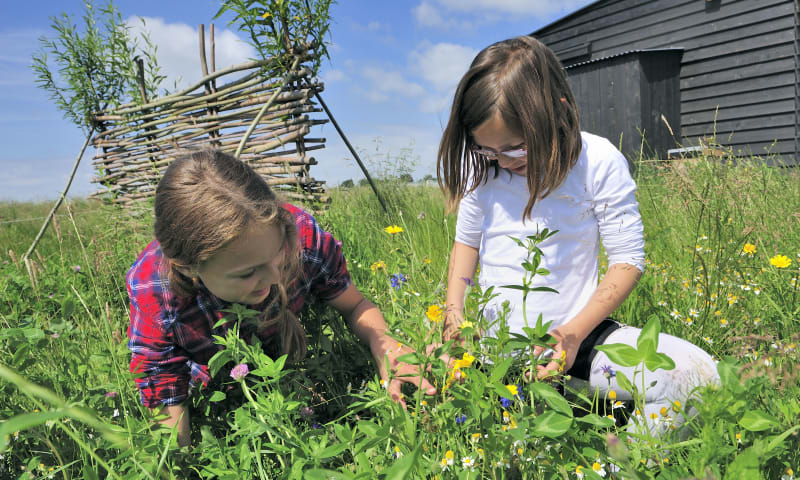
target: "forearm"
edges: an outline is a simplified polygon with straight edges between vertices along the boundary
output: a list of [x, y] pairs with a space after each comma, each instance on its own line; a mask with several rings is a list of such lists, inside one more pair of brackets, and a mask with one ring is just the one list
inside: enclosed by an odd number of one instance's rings
[[557, 329], [564, 335], [568, 334], [579, 341], [585, 339], [589, 334], [595, 328], [617, 308], [624, 302], [636, 285], [641, 275], [641, 271], [634, 266], [622, 263], [618, 263], [611, 266], [597, 287], [595, 291], [583, 309], [572, 319]]
[[347, 320], [348, 324], [355, 335], [363, 342], [369, 346], [373, 354], [380, 350], [381, 356], [383, 352], [380, 348], [392, 340], [387, 334], [388, 327], [381, 312], [373, 303], [365, 298], [353, 311]]
[[465, 292], [467, 287], [467, 283], [464, 279], [472, 279], [475, 274], [479, 258], [479, 251], [475, 248], [455, 241], [450, 256], [448, 275], [448, 281], [446, 299], [446, 309], [448, 312], [453, 311], [460, 314], [463, 312]]

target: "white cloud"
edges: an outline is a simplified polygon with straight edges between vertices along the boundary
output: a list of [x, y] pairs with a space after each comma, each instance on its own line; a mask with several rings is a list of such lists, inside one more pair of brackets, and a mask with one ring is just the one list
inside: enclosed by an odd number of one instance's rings
[[403, 73], [398, 71], [390, 71], [375, 67], [366, 67], [362, 69], [362, 75], [369, 83], [369, 87], [364, 94], [371, 102], [378, 103], [384, 102], [397, 95], [408, 98], [419, 97], [425, 94], [425, 89], [419, 84], [405, 79]]
[[426, 42], [419, 45], [409, 56], [411, 69], [418, 73], [430, 87], [418, 106], [423, 113], [441, 113], [449, 109], [455, 89], [462, 76], [468, 69], [470, 64], [477, 53], [473, 48], [450, 43], [441, 43], [433, 44]]
[[[427, 174], [435, 175], [436, 159], [441, 133], [439, 128], [396, 123], [383, 123], [370, 126], [369, 133], [348, 133], [349, 139], [367, 168], [371, 176], [376, 177], [385, 174], [392, 174], [390, 170], [399, 166], [410, 169], [414, 179], [421, 179]], [[357, 183], [365, 176], [342, 141], [329, 124], [320, 127], [319, 135], [327, 137], [325, 149], [315, 152], [313, 156], [319, 161], [318, 165], [312, 167], [310, 173], [315, 178], [328, 180], [328, 185], [335, 185], [347, 179], [351, 179]]]
[[424, 27], [435, 28], [441, 30], [456, 30], [465, 31], [472, 30], [475, 25], [470, 20], [457, 19], [450, 15], [446, 20], [440, 13], [440, 8], [425, 0], [417, 6], [411, 10], [417, 24]]
[[[167, 23], [161, 18], [145, 17], [130, 17], [125, 21], [131, 28], [132, 36], [138, 37], [143, 30], [149, 32], [150, 39], [157, 47], [157, 59], [162, 72], [167, 78], [162, 85], [171, 90], [175, 82], [179, 80], [178, 88], [187, 87], [202, 77], [199, 49], [199, 34], [196, 28], [183, 23]], [[215, 29], [215, 61], [217, 70], [248, 61], [256, 56], [254, 49], [242, 40], [232, 31], [225, 29]], [[209, 33], [206, 29], [206, 58], [210, 63]], [[141, 20], [143, 18], [146, 23], [143, 27]]]
[[349, 79], [349, 78], [343, 71], [334, 69], [330, 69], [322, 74], [322, 78], [325, 83], [332, 83]]
[[439, 43], [433, 44], [426, 42], [419, 45], [410, 55], [410, 59], [413, 69], [418, 72], [426, 81], [439, 91], [446, 91], [454, 89], [461, 77], [468, 69], [478, 51], [470, 47], [449, 43]]

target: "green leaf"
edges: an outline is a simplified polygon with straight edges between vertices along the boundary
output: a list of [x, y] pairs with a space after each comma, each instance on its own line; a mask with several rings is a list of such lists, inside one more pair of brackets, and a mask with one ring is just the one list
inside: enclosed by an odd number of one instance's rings
[[65, 298], [62, 302], [61, 306], [63, 318], [67, 319], [71, 317], [75, 310], [75, 301], [70, 298]]
[[655, 353], [657, 350], [659, 334], [661, 327], [659, 318], [655, 315], [651, 315], [646, 325], [643, 327], [637, 340], [637, 348], [645, 357], [651, 352]]
[[48, 421], [57, 419], [66, 416], [69, 412], [62, 410], [56, 410], [52, 411], [21, 414], [11, 418], [0, 424], [0, 451], [4, 451], [12, 435], [17, 432], [21, 432], [29, 428], [43, 424]]
[[546, 402], [549, 407], [558, 412], [570, 418], [574, 415], [568, 401], [550, 385], [544, 382], [536, 382], [531, 385], [531, 392], [539, 398]]
[[556, 439], [568, 431], [573, 423], [573, 419], [560, 414], [554, 411], [549, 410], [535, 418], [534, 422], [533, 435], [538, 436], [543, 436]]
[[778, 420], [765, 412], [758, 410], [748, 410], [738, 422], [741, 427], [749, 431], [763, 431], [780, 425]]
[[610, 361], [619, 365], [626, 367], [633, 367], [639, 364], [642, 360], [642, 355], [633, 347], [626, 344], [610, 344], [608, 345], [599, 345], [595, 346], [596, 349], [603, 352], [608, 356]]
[[620, 388], [628, 392], [632, 393], [634, 392], [634, 388], [631, 382], [624, 373], [617, 371], [615, 373], [615, 377]]
[[489, 378], [489, 382], [496, 382], [502, 379], [505, 375], [513, 362], [513, 358], [506, 358], [506, 359], [495, 365]]
[[220, 391], [215, 391], [211, 396], [209, 399], [210, 402], [218, 402], [223, 400], [226, 398], [226, 394], [224, 392]]
[[667, 355], [663, 353], [653, 353], [646, 356], [645, 361], [645, 365], [648, 370], [654, 371], [660, 368], [666, 370], [671, 370], [675, 368], [675, 362]]
[[396, 360], [397, 362], [404, 363], [411, 365], [420, 365], [424, 363], [424, 357], [416, 352], [412, 352], [410, 353], [404, 354], [397, 357]]
[[348, 445], [344, 443], [337, 443], [327, 447], [320, 452], [315, 453], [315, 457], [320, 459], [324, 459], [332, 457], [337, 455], [347, 449]]
[[385, 479], [390, 480], [400, 480], [408, 478], [413, 478], [411, 474], [419, 456], [422, 448], [422, 444], [419, 444], [411, 453], [403, 456], [397, 461], [387, 470]]
[[739, 479], [757, 480], [763, 478], [759, 470], [759, 464], [757, 455], [751, 447], [743, 452], [739, 453], [728, 467], [723, 480], [741, 480]]
[[328, 480], [332, 479], [337, 480], [342, 480], [352, 478], [352, 475], [343, 473], [344, 471], [340, 472], [332, 470], [322, 469], [309, 469], [304, 472], [304, 478], [308, 480]]
[[585, 423], [599, 427], [603, 428], [607, 428], [612, 426], [616, 423], [611, 418], [600, 416], [594, 413], [590, 413], [582, 417], [576, 417], [577, 422]]
[[741, 378], [739, 374], [739, 368], [735, 361], [729, 358], [727, 358], [720, 361], [717, 365], [717, 369], [722, 385], [735, 393], [741, 392], [744, 388], [741, 382]]

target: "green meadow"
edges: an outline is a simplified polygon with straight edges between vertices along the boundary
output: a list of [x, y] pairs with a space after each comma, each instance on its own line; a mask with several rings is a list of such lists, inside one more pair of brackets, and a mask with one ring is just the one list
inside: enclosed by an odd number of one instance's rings
[[[51, 205], [0, 203], [0, 478], [126, 479], [199, 478], [460, 478], [792, 479], [800, 466], [800, 173], [795, 169], [763, 166], [760, 161], [725, 162], [701, 158], [672, 163], [640, 162], [635, 169], [640, 207], [645, 225], [647, 269], [637, 288], [613, 316], [622, 322], [683, 337], [705, 349], [717, 360], [722, 384], [696, 392], [696, 398], [662, 413], [663, 431], [626, 430], [627, 422], [640, 422], [644, 386], [633, 377], [628, 383], [638, 400], [620, 407], [590, 391], [558, 390], [559, 380], [525, 383], [523, 369], [507, 353], [544, 341], [544, 325], [521, 336], [471, 340], [463, 345], [444, 344], [427, 356], [425, 346], [441, 343], [441, 315], [455, 223], [435, 185], [383, 180], [378, 184], [390, 208], [386, 214], [367, 186], [331, 190], [332, 203], [316, 219], [341, 241], [355, 285], [382, 310], [397, 341], [420, 352], [405, 359], [427, 370], [440, 393], [424, 398], [412, 387], [405, 390], [407, 409], [392, 402], [381, 385], [367, 349], [354, 338], [340, 319], [325, 308], [311, 308], [302, 316], [309, 338], [309, 353], [301, 365], [266, 356], [258, 345], [230, 336], [218, 339], [227, 349], [211, 361], [212, 383], [192, 392], [192, 447], [179, 450], [173, 431], [157, 425], [153, 412], [141, 406], [131, 373], [127, 346], [128, 304], [123, 275], [152, 237], [152, 214], [147, 205], [127, 212], [94, 202], [73, 200], [62, 206], [32, 258], [30, 273], [21, 261]], [[485, 326], [478, 312], [489, 293], [470, 288], [467, 317], [476, 330]], [[680, 428], [670, 428], [671, 417], [691, 410], [698, 413]], [[231, 368], [246, 362], [251, 373], [239, 381], [230, 376]], [[437, 356], [446, 351], [460, 359], [449, 369]], [[647, 355], [642, 347], [631, 361], [644, 370]], [[230, 314], [246, 322], [250, 312], [237, 308]], [[396, 225], [403, 231], [387, 234], [386, 227]], [[391, 283], [401, 273], [405, 281]]]

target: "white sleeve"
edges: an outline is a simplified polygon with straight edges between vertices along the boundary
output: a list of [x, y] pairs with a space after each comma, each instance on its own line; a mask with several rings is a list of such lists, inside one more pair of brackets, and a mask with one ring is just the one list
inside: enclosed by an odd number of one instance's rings
[[602, 151], [603, 157], [595, 166], [595, 171], [592, 177], [593, 189], [593, 210], [598, 221], [601, 240], [608, 255], [609, 265], [624, 263], [633, 265], [643, 272], [645, 261], [643, 227], [636, 197], [636, 186], [631, 176], [626, 158], [615, 148], [609, 144], [609, 148]]
[[455, 241], [477, 249], [479, 249], [481, 241], [483, 220], [484, 214], [478, 203], [476, 192], [474, 191], [464, 196], [459, 204], [455, 237]]

